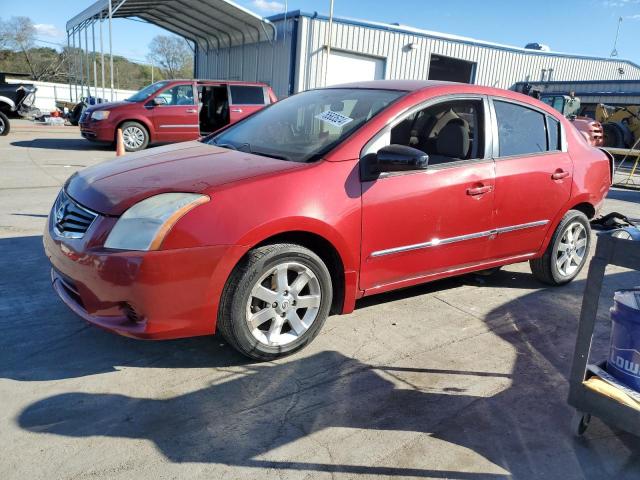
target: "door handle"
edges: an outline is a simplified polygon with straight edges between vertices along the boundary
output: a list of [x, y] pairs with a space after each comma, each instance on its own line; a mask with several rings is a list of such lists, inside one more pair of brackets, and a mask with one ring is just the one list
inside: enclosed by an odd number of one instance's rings
[[243, 113], [243, 110], [239, 108], [233, 108], [232, 107], [231, 112], [236, 113]]
[[198, 111], [195, 109], [188, 109], [187, 108], [186, 113], [195, 113]]
[[551, 175], [552, 180], [560, 180], [570, 176], [570, 172], [563, 171], [562, 169], [559, 169]]
[[492, 191], [492, 187], [490, 186], [486, 186], [482, 185], [482, 186], [468, 188], [466, 191], [467, 195], [473, 196], [482, 195], [486, 193], [488, 193]]

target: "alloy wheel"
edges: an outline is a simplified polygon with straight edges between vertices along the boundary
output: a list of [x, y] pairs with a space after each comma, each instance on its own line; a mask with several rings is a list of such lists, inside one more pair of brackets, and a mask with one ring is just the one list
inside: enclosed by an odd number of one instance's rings
[[134, 150], [139, 148], [144, 144], [145, 134], [141, 128], [134, 126], [130, 126], [123, 130], [123, 141], [125, 146], [130, 149]]
[[565, 229], [557, 248], [556, 255], [556, 266], [559, 273], [563, 276], [568, 277], [574, 274], [582, 265], [585, 259], [586, 250], [588, 242], [587, 231], [581, 223], [576, 221], [569, 224]]
[[260, 343], [270, 346], [282, 346], [293, 342], [305, 333], [317, 318], [322, 298], [322, 292], [317, 276], [309, 267], [296, 262], [285, 262], [277, 265], [261, 276], [252, 288], [246, 307], [246, 320], [252, 334]]
[[0, 134], [1, 136], [4, 131], [6, 126], [5, 127], [5, 122], [3, 118], [1, 116], [0, 118]]

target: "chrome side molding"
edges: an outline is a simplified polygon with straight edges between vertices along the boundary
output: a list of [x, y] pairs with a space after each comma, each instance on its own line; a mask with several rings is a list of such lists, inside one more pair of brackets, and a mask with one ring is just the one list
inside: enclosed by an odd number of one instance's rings
[[543, 226], [548, 224], [551, 220], [542, 220], [538, 221], [498, 228], [496, 229], [468, 234], [442, 239], [435, 238], [430, 241], [417, 244], [396, 247], [388, 249], [376, 251], [371, 253], [370, 257], [373, 258], [400, 253], [439, 246], [449, 244], [485, 237], [494, 237], [498, 235], [515, 231]]

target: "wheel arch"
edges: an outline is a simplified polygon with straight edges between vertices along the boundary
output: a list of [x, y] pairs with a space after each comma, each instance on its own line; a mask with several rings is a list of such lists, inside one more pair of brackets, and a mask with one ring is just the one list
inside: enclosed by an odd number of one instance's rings
[[596, 208], [592, 203], [588, 202], [582, 202], [575, 205], [567, 210], [576, 210], [580, 211], [586, 215], [589, 220], [593, 219], [596, 214]]
[[129, 122], [134, 122], [138, 123], [145, 128], [146, 131], [149, 138], [149, 143], [154, 142], [154, 138], [152, 126], [148, 120], [142, 118], [132, 117], [128, 117], [118, 121], [115, 127], [114, 132], [114, 141], [118, 142], [117, 141], [117, 130], [122, 127], [123, 124]]
[[0, 111], [7, 112], [11, 112], [15, 110], [15, 102], [9, 98], [8, 97], [0, 96]]
[[337, 248], [328, 239], [316, 233], [302, 230], [297, 230], [278, 233], [268, 237], [250, 247], [248, 251], [261, 246], [278, 243], [292, 243], [305, 247], [317, 254], [323, 261], [329, 270], [331, 276], [333, 289], [333, 299], [330, 314], [338, 314], [344, 312], [345, 298], [346, 294], [345, 289], [345, 272], [344, 261]]
[[556, 229], [566, 214], [571, 210], [576, 210], [585, 214], [589, 220], [593, 219], [598, 211], [596, 207], [589, 199], [587, 194], [573, 199], [571, 202], [566, 205], [550, 223], [547, 233], [541, 247], [538, 252], [538, 256], [542, 255], [547, 248]]

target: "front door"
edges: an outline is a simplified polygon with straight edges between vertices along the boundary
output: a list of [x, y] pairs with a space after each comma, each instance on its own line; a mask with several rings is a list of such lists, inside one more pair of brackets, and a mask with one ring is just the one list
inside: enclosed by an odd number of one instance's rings
[[152, 119], [156, 135], [156, 140], [160, 142], [176, 142], [197, 139], [200, 134], [199, 127], [198, 106], [195, 100], [193, 83], [185, 83], [172, 86], [159, 93], [156, 97], [163, 100], [148, 103], [152, 111]]
[[269, 102], [269, 98], [263, 87], [258, 85], [229, 85], [230, 100], [229, 113], [230, 123], [234, 123], [251, 114], [263, 108]]
[[540, 249], [553, 220], [561, 211], [570, 197], [572, 184], [573, 164], [563, 145], [562, 127], [559, 121], [544, 112], [510, 101], [493, 99], [494, 121], [499, 139], [494, 143], [496, 174], [495, 211], [497, 235], [492, 244], [492, 257], [497, 259], [530, 254]]
[[361, 288], [371, 294], [395, 286], [407, 285], [436, 274], [485, 262], [489, 256], [491, 231], [493, 227], [494, 165], [486, 139], [486, 99], [478, 97], [441, 101], [410, 113], [371, 141], [362, 153], [372, 155], [386, 144], [404, 144], [421, 150], [429, 155], [429, 168], [423, 171], [383, 174], [378, 179], [362, 182], [363, 215], [362, 220]]

